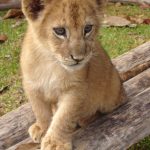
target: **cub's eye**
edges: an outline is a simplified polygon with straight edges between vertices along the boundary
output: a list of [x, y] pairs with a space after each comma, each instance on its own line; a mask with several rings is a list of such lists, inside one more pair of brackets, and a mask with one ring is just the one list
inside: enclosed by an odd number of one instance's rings
[[92, 31], [93, 25], [86, 25], [84, 29], [84, 33], [85, 37], [87, 34], [88, 36], [91, 31]]
[[62, 27], [57, 27], [59, 28], [53, 28], [54, 31], [56, 35], [61, 36], [66, 36], [66, 29]]

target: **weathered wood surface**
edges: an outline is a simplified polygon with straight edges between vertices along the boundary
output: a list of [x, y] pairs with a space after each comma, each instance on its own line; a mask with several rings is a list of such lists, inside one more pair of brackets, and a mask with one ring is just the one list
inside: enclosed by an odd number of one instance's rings
[[125, 150], [135, 143], [142, 139], [146, 136], [150, 135], [150, 116], [149, 118], [150, 112], [150, 88], [148, 88], [137, 96], [133, 97], [128, 103], [112, 113], [112, 114], [105, 116], [95, 122], [87, 128], [79, 132], [75, 138], [74, 143], [74, 150]]
[[131, 98], [136, 95], [136, 96], [142, 92], [146, 89], [150, 87], [150, 68], [148, 69], [143, 72], [139, 74], [135, 77], [129, 80], [124, 83], [124, 88], [126, 89], [127, 97], [131, 97]]
[[16, 110], [11, 112], [11, 113], [6, 114], [6, 115], [1, 117], [0, 120], [0, 150], [7, 150], [5, 149], [27, 138], [28, 136], [28, 131], [27, 133], [28, 128], [34, 121], [34, 116], [32, 112], [31, 107], [29, 104], [25, 104], [27, 105], [22, 106]]
[[[75, 135], [74, 146], [74, 150], [124, 150], [141, 139], [150, 134], [150, 120], [149, 116], [150, 110], [150, 69], [148, 69], [135, 77], [124, 83], [124, 86], [126, 90], [128, 97], [128, 102], [124, 105], [115, 111], [111, 114], [104, 116], [92, 124], [87, 128], [84, 130], [80, 130], [76, 136]], [[15, 150], [19, 146], [17, 145], [13, 146], [7, 150]], [[25, 150], [27, 149], [23, 149], [21, 150]]]
[[150, 67], [150, 42], [148, 42], [144, 44], [120, 56], [113, 60], [113, 63], [116, 67], [120, 74], [122, 79], [125, 81], [126, 81], [135, 76], [141, 72], [145, 70]]
[[0, 3], [0, 10], [14, 9], [21, 8], [21, 0], [9, 0], [11, 1], [6, 2], [8, 1], [4, 2], [6, 1]]
[[[8, 0], [10, 1], [6, 0], [6, 3], [5, 0], [3, 1], [5, 2], [1, 1], [3, 2], [0, 2], [0, 10], [3, 10], [17, 8], [21, 8], [21, 0]], [[145, 3], [146, 4], [150, 4], [150, 0], [107, 0], [110, 2], [119, 2], [127, 4], [141, 4]]]
[[110, 2], [119, 2], [127, 4], [150, 4], [150, 0], [107, 0]]
[[33, 143], [31, 139], [32, 138], [28, 138], [24, 140], [9, 148], [6, 150], [40, 150], [37, 148], [40, 148], [40, 145], [36, 143]]
[[[150, 42], [147, 42], [147, 43], [135, 49], [130, 52], [125, 54], [122, 56], [113, 60], [114, 63], [119, 71], [123, 76], [123, 73], [129, 72], [129, 70], [130, 70], [134, 71], [129, 73], [133, 74], [132, 75], [130, 80], [124, 83], [127, 93], [129, 97], [132, 97], [142, 92], [148, 88], [150, 87], [150, 72], [149, 65], [144, 65], [147, 63], [149, 64], [150, 58]], [[0, 150], [5, 150], [10, 147], [14, 145], [27, 138], [28, 136], [27, 130], [28, 128], [32, 123], [35, 120], [29, 104], [27, 104], [12, 112], [0, 118]], [[134, 73], [137, 67], [141, 66], [141, 64], [144, 64], [142, 68], [137, 72], [139, 73], [142, 72], [142, 73], [133, 78], [132, 77], [137, 74], [137, 73]], [[123, 107], [128, 107], [128, 103], [127, 106], [126, 105]], [[125, 114], [124, 110], [122, 114]], [[130, 105], [133, 106], [134, 104], [132, 100], [133, 105]], [[129, 106], [129, 111], [130, 109], [130, 107]], [[145, 111], [147, 111], [146, 108]], [[144, 115], [143, 118], [144, 120]]]

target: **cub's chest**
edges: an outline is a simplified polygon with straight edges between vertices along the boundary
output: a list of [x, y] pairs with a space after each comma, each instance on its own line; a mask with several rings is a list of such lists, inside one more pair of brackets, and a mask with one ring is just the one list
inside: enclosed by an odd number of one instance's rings
[[63, 73], [55, 67], [54, 66], [50, 66], [49, 64], [49, 66], [45, 65], [46, 66], [40, 66], [36, 68], [33, 72], [32, 77], [32, 83], [35, 89], [40, 89], [44, 95], [46, 99], [56, 99], [58, 97], [62, 90], [64, 86], [65, 78]]
[[61, 92], [63, 87], [64, 87], [63, 83], [63, 79], [62, 79], [54, 73], [50, 74], [48, 74], [50, 75], [44, 78], [42, 83], [41, 86], [42, 89], [46, 99], [55, 99], [59, 96]]

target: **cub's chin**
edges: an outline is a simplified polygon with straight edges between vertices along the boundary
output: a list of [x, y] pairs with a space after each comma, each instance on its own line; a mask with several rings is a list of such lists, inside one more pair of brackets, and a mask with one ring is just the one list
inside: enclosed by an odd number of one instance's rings
[[83, 62], [85, 63], [80, 63], [72, 65], [66, 65], [62, 63], [61, 62], [62, 67], [66, 69], [68, 71], [75, 71], [80, 70], [85, 67], [87, 63]]

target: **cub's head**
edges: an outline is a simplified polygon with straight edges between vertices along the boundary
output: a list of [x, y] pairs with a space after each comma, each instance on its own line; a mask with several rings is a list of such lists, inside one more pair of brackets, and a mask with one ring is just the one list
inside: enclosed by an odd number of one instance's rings
[[33, 32], [32, 33], [38, 42], [43, 48], [43, 50], [49, 51], [49, 54], [55, 58], [64, 68], [71, 69], [80, 68], [86, 64], [90, 59], [93, 54], [96, 38], [99, 28], [100, 24], [102, 0], [23, 0], [22, 5], [23, 11], [28, 21], [30, 28]]

